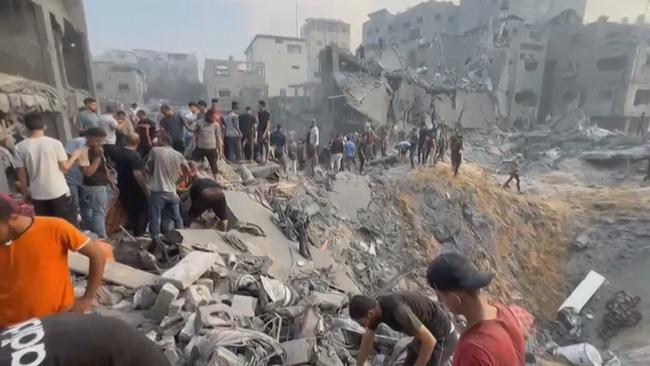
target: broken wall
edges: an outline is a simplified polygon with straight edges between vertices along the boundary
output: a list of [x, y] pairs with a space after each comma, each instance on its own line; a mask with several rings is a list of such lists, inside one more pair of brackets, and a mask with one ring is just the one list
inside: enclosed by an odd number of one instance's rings
[[12, 75], [18, 75], [30, 79], [54, 85], [53, 76], [47, 73], [48, 63], [43, 45], [45, 38], [41, 35], [42, 27], [39, 31], [39, 17], [42, 17], [42, 9], [30, 1], [0, 1], [0, 61], [0, 72]]
[[495, 107], [496, 103], [494, 96], [487, 92], [474, 92], [458, 90], [456, 96], [456, 106], [455, 110], [449, 96], [445, 95], [438, 96], [438, 100], [435, 101], [436, 111], [441, 119], [447, 122], [447, 125], [451, 125], [460, 119], [461, 128], [479, 129], [493, 127], [497, 123], [498, 114]]

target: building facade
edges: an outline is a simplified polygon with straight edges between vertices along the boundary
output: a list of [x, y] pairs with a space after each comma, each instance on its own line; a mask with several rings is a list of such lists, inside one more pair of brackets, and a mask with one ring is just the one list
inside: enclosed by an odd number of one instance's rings
[[566, 10], [572, 10], [582, 19], [585, 13], [587, 0], [461, 0], [459, 9], [460, 17], [460, 32], [466, 32], [481, 26], [498, 26], [500, 20], [509, 16], [514, 16], [520, 18], [530, 24], [544, 24], [565, 11]]
[[399, 47], [403, 44], [418, 40], [429, 41], [433, 39], [436, 34], [459, 34], [459, 7], [451, 2], [441, 2], [430, 0], [419, 4], [401, 13], [393, 14], [386, 9], [382, 9], [368, 15], [369, 19], [363, 25], [362, 43], [368, 50], [382, 44], [384, 48]]
[[563, 19], [555, 19], [549, 26], [551, 30], [550, 50], [546, 80], [553, 84], [545, 87], [545, 100], [550, 114], [562, 114], [571, 103], [576, 103], [594, 123], [606, 128], [626, 131], [635, 126], [643, 113], [650, 116], [650, 47], [647, 42], [650, 35], [650, 26], [643, 23], [631, 24], [613, 23], [604, 18], [596, 22], [585, 25], [568, 22], [557, 25]]
[[145, 73], [147, 84], [147, 94], [148, 98], [168, 99], [172, 102], [176, 102], [184, 105], [188, 100], [200, 98], [203, 92], [199, 82], [198, 62], [195, 54], [177, 53], [171, 53], [140, 49], [126, 50], [113, 49], [97, 57], [97, 61], [106, 61], [118, 64], [131, 65], [140, 69]]
[[206, 59], [203, 77], [206, 99], [219, 98], [219, 105], [222, 110], [230, 110], [232, 101], [239, 101], [241, 109], [247, 106], [254, 107], [259, 100], [266, 100], [268, 96], [268, 87], [265, 81], [265, 66], [261, 63], [254, 63], [250, 64], [245, 61], [239, 61], [231, 57], [226, 60]]
[[144, 97], [146, 90], [146, 78], [144, 72], [137, 67], [130, 64], [118, 64], [106, 61], [92, 61], [92, 70], [97, 96], [102, 106], [111, 105], [120, 109], [125, 109], [129, 107], [131, 103], [144, 104]]
[[293, 96], [295, 88], [289, 86], [303, 84], [309, 80], [308, 71], [307, 43], [304, 38], [299, 38], [258, 34], [253, 39], [247, 48], [245, 52], [248, 64], [263, 63], [265, 67], [265, 76], [268, 87], [268, 93], [269, 97], [278, 96]]
[[[83, 98], [92, 94], [93, 88], [88, 47], [87, 32], [83, 2], [79, 0], [27, 0], [17, 1], [13, 0], [0, 2], [0, 73], [22, 78], [28, 81], [35, 81], [52, 87], [56, 94], [57, 102], [48, 115], [48, 133], [63, 140], [71, 137], [71, 121], [82, 104]], [[16, 113], [28, 111], [28, 106], [9, 102], [5, 107]]]
[[350, 25], [339, 20], [316, 18], [307, 18], [305, 23], [301, 28], [300, 36], [306, 40], [306, 46], [308, 61], [308, 72], [309, 80], [314, 81], [318, 80], [320, 76], [319, 71], [319, 55], [321, 50], [330, 45], [335, 45], [340, 48], [346, 50], [350, 50], [351, 44], [351, 40]]

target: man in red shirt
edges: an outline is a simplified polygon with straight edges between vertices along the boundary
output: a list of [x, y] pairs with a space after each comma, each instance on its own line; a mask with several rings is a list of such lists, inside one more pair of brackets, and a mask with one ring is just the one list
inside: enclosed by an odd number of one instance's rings
[[430, 264], [427, 274], [428, 283], [435, 289], [439, 300], [446, 305], [452, 313], [465, 316], [468, 324], [465, 332], [461, 337], [456, 348], [453, 361], [453, 366], [519, 366], [524, 365], [524, 354], [525, 350], [524, 337], [517, 319], [511, 310], [501, 304], [489, 302], [486, 296], [481, 293], [481, 289], [489, 285], [494, 276], [492, 273], [481, 272], [465, 257], [456, 253], [443, 253]]

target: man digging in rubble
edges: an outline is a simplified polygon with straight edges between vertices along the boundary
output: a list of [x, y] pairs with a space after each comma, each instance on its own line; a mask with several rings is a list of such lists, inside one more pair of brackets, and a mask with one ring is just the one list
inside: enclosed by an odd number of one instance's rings
[[425, 366], [445, 365], [454, 352], [458, 338], [455, 328], [447, 311], [434, 301], [422, 295], [411, 292], [402, 292], [381, 296], [375, 299], [362, 295], [357, 295], [352, 298], [349, 307], [350, 317], [366, 328], [357, 359], [357, 365], [364, 365], [372, 348], [374, 337], [374, 333], [380, 323], [384, 323], [393, 329], [406, 334], [415, 338], [407, 347], [407, 354], [404, 366]]
[[488, 286], [494, 277], [493, 273], [481, 272], [466, 258], [458, 253], [443, 253], [435, 259], [429, 266], [427, 274], [427, 280], [431, 287], [436, 290], [438, 298], [453, 314], [462, 315], [467, 319], [467, 328], [458, 343], [453, 361], [453, 366], [499, 366], [524, 365], [524, 356], [525, 348], [524, 334], [514, 313], [504, 305], [490, 302], [486, 296], [482, 293], [482, 289]]
[[[49, 217], [30, 217], [20, 214], [17, 206], [8, 195], [0, 194], [0, 329], [22, 322], [34, 317], [44, 317], [69, 311], [83, 313], [91, 309], [96, 294], [101, 284], [105, 263], [105, 256], [98, 242], [92, 241], [64, 219]], [[84, 296], [75, 300], [68, 265], [68, 251], [76, 251], [89, 258], [87, 285]]]
[[523, 158], [523, 155], [517, 154], [513, 159], [510, 165], [510, 169], [509, 176], [508, 180], [504, 183], [503, 188], [506, 189], [510, 187], [510, 182], [515, 179], [517, 189], [520, 194], [521, 192], [519, 171], [520, 173], [520, 162]]
[[226, 231], [228, 225], [227, 204], [225, 195], [217, 183], [213, 179], [200, 177], [196, 164], [190, 161], [190, 181], [189, 196], [191, 203], [188, 213], [189, 222], [185, 222], [185, 226], [189, 226], [191, 222], [196, 220], [206, 211], [211, 209], [219, 221], [216, 228], [221, 231]]

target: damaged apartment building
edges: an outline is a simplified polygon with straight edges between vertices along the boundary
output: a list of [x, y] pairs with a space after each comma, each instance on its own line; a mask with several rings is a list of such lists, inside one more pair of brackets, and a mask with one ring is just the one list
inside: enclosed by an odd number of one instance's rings
[[46, 134], [65, 141], [71, 137], [71, 121], [85, 97], [93, 94], [84, 7], [81, 0], [0, 0], [0, 76], [0, 110], [8, 112], [11, 120], [20, 121], [23, 114], [30, 111], [41, 111], [46, 112], [48, 126]]
[[627, 18], [620, 22], [612, 22], [604, 16], [597, 21], [584, 26], [580, 17], [575, 12], [567, 11], [549, 22], [550, 35], [549, 50], [544, 87], [542, 114], [556, 117], [568, 113], [571, 109], [580, 108], [591, 121], [600, 127], [632, 133], [637, 129], [642, 113], [650, 114], [650, 45], [650, 25], [645, 23], [645, 19], [642, 15], [632, 24]]
[[92, 61], [92, 71], [94, 78], [97, 97], [102, 107], [111, 106], [116, 109], [126, 109], [133, 103], [140, 105], [144, 105], [144, 97], [146, 90], [146, 77], [144, 71], [136, 66], [128, 64], [120, 64], [107, 61]]
[[[197, 100], [203, 98], [203, 88], [199, 80], [198, 62], [195, 54], [162, 52], [143, 49], [122, 50], [118, 49], [112, 49], [96, 57], [94, 61], [113, 63], [117, 65], [127, 65], [142, 70], [146, 79], [144, 99], [146, 103], [151, 99], [157, 99], [163, 102], [180, 105], [185, 103], [189, 100]], [[102, 75], [93, 75], [98, 79], [107, 79], [112, 77], [112, 69], [102, 69], [96, 71], [107, 72]], [[128, 104], [132, 101], [124, 101]]]
[[226, 60], [212, 59], [206, 59], [205, 62], [203, 78], [205, 90], [205, 95], [215, 97], [219, 99], [219, 107], [223, 110], [230, 110], [232, 101], [238, 101], [242, 109], [246, 106], [256, 107], [258, 100], [266, 100], [268, 96], [268, 86], [265, 81], [266, 77], [265, 72], [265, 67], [263, 63], [252, 63], [236, 60], [232, 57]]
[[[495, 124], [503, 128], [520, 127], [530, 127], [538, 118], [548, 45], [548, 30], [544, 23], [567, 8], [575, 10], [578, 14], [584, 14], [587, 1], [581, 0], [559, 3], [552, 0], [535, 1], [535, 6], [524, 6], [531, 1], [479, 0], [462, 0], [459, 6], [451, 2], [426, 1], [401, 13], [393, 14], [384, 9], [371, 14], [363, 26], [363, 44], [366, 51], [366, 58], [374, 60], [388, 70], [412, 70], [421, 79], [439, 88], [456, 89], [453, 102], [447, 94], [438, 95], [432, 103], [424, 98], [416, 108], [424, 112], [409, 114], [417, 118], [435, 109], [438, 117], [448, 124], [459, 122], [465, 127], [480, 127]], [[410, 123], [419, 122], [411, 118]]]

